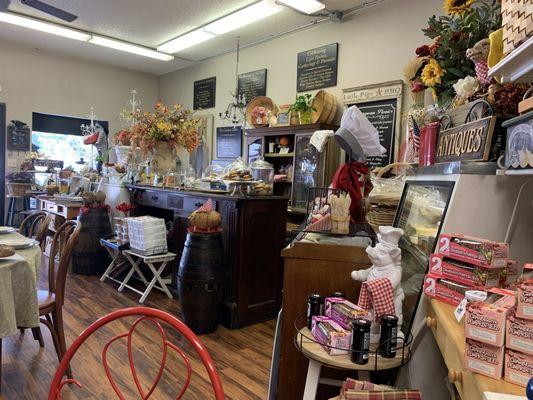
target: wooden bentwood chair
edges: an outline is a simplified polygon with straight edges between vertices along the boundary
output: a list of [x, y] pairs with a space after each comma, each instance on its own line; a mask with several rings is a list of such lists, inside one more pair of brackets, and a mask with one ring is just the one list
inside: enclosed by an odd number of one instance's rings
[[48, 232], [49, 228], [49, 224], [52, 216], [43, 211], [39, 211], [29, 214], [21, 223], [19, 229], [19, 233], [29, 238], [32, 238], [39, 242], [40, 247], [42, 248]]
[[[134, 382], [142, 400], [146, 400], [150, 398], [160, 381], [164, 371], [169, 348], [173, 350], [183, 358], [187, 371], [186, 379], [176, 399], [181, 399], [189, 387], [192, 371], [191, 362], [184, 352], [178, 347], [167, 340], [167, 335], [160, 322], [167, 324], [182, 335], [194, 349], [201, 360], [208, 374], [216, 400], [224, 400], [224, 394], [222, 385], [213, 361], [204, 345], [194, 333], [180, 320], [168, 313], [157, 309], [145, 307], [133, 307], [115, 311], [99, 319], [90, 325], [72, 344], [62, 359], [51, 384], [48, 400], [61, 400], [61, 391], [66, 384], [73, 383], [79, 387], [83, 387], [77, 380], [71, 379], [63, 380], [63, 376], [68, 367], [71, 360], [83, 343], [92, 335], [101, 328], [112, 322], [125, 317], [137, 317], [129, 330], [110, 339], [104, 346], [102, 352], [103, 369], [118, 399], [124, 399], [124, 395], [121, 391], [112, 375], [107, 359], [107, 353], [111, 345], [116, 341], [122, 339], [126, 339], [130, 368]], [[160, 334], [162, 342], [162, 351], [161, 364], [157, 374], [147, 393], [142, 387], [134, 363], [132, 344], [135, 330], [143, 320], [153, 324]]]
[[[48, 261], [48, 290], [38, 290], [38, 301], [40, 322], [47, 326], [51, 333], [54, 346], [60, 362], [66, 352], [66, 346], [63, 323], [62, 308], [64, 303], [67, 272], [72, 256], [73, 249], [76, 243], [81, 227], [81, 223], [71, 220], [62, 224], [56, 231], [53, 237], [50, 255]], [[67, 374], [69, 378], [72, 378], [71, 370], [67, 367]]]

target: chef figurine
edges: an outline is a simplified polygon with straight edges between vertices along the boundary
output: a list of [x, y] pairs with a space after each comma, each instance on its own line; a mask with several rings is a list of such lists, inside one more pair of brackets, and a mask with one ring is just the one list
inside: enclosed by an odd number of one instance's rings
[[387, 226], [379, 226], [378, 242], [374, 247], [368, 246], [366, 251], [372, 264], [370, 268], [363, 270], [354, 270], [351, 274], [352, 279], [363, 282], [361, 288], [358, 305], [370, 312], [372, 316], [371, 337], [371, 343], [379, 342], [379, 316], [386, 314], [394, 314], [398, 319], [398, 327], [402, 327], [402, 306], [404, 294], [401, 284], [402, 273], [401, 264], [401, 250], [398, 246], [398, 241], [404, 233], [403, 229]]

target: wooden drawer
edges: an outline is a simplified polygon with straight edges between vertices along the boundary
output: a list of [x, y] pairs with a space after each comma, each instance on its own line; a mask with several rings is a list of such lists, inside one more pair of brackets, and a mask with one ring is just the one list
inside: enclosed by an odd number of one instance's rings
[[[196, 210], [207, 202], [208, 198], [192, 197], [184, 197], [183, 200], [183, 206], [182, 210], [186, 213], [191, 213]], [[217, 203], [216, 201], [212, 201], [214, 211], [215, 210], [216, 210]]]
[[147, 190], [143, 192], [138, 200], [144, 205], [155, 207], [165, 208], [167, 204], [167, 195], [159, 191], [153, 191]]
[[57, 213], [57, 206], [56, 204], [51, 202], [45, 201], [42, 205], [44, 211], [47, 211], [53, 213]]

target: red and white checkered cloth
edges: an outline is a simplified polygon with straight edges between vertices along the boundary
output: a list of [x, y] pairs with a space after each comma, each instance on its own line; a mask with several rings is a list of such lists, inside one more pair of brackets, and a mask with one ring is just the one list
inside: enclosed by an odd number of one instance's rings
[[323, 231], [327, 231], [331, 230], [331, 215], [332, 214], [328, 213], [306, 227], [306, 231], [317, 232]]
[[475, 64], [475, 69], [477, 78], [481, 85], [485, 86], [489, 85], [491, 81], [491, 77], [488, 76], [488, 73], [489, 69], [486, 61], [483, 60], [476, 63]]
[[358, 306], [359, 306], [366, 310], [370, 310], [374, 307], [375, 318], [377, 322], [381, 315], [388, 314], [395, 315], [393, 289], [391, 281], [387, 278], [380, 278], [374, 280], [362, 282], [362, 284], [358, 302]]
[[213, 209], [212, 200], [209, 198], [206, 203], [199, 207], [197, 211], [200, 212], [211, 212]]

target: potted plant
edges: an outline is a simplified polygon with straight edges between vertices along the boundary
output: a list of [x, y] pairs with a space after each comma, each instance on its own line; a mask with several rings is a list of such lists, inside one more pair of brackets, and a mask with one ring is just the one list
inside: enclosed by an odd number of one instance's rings
[[316, 111], [312, 105], [312, 96], [313, 95], [309, 94], [302, 95], [296, 96], [296, 99], [289, 109], [289, 112], [294, 111], [298, 112], [298, 116], [300, 125], [311, 124], [311, 115], [312, 111]]
[[30, 190], [34, 182], [34, 175], [30, 173], [26, 172], [14, 172], [6, 175], [6, 183], [8, 195], [14, 197], [23, 197], [26, 191], [26, 190]]

